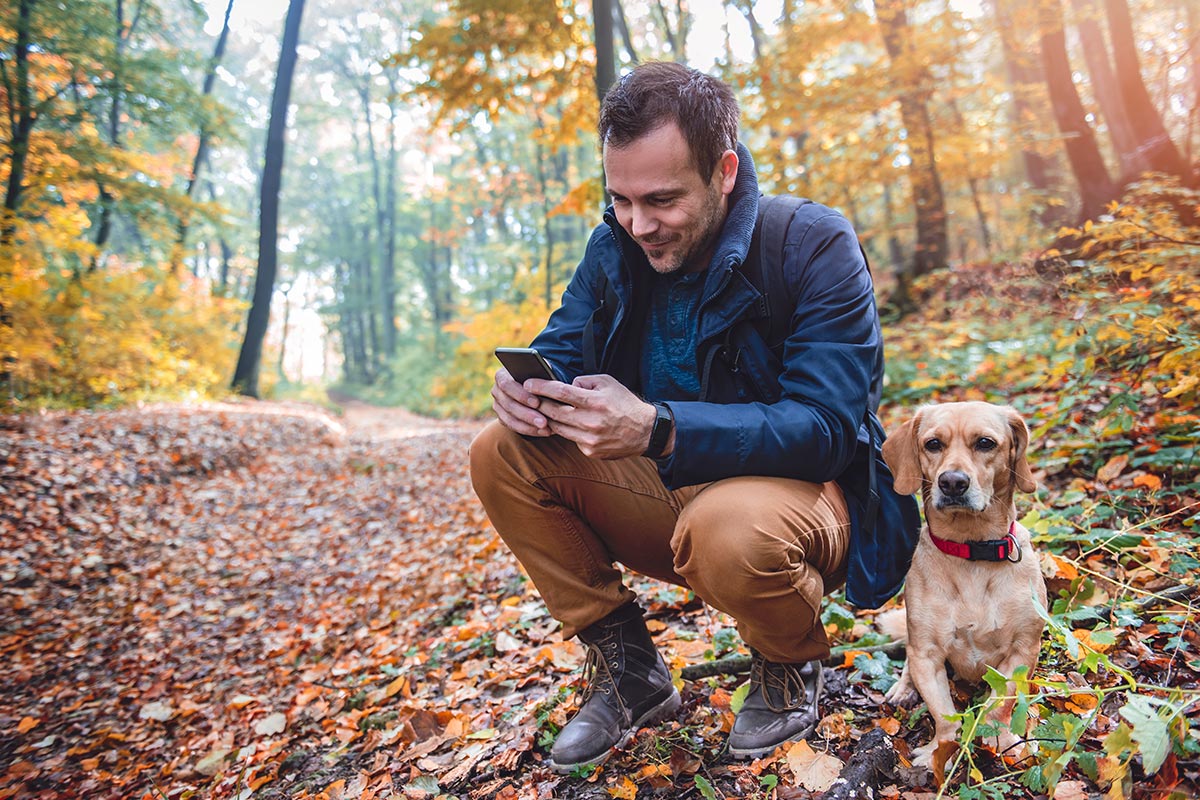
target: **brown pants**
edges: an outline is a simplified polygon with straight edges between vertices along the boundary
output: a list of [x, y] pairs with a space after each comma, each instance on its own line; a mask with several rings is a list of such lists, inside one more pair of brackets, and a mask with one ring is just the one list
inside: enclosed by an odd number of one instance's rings
[[634, 598], [614, 561], [642, 574], [691, 588], [703, 601], [735, 618], [741, 638], [771, 661], [796, 662], [827, 657], [830, 648], [820, 619], [821, 598], [844, 582], [850, 528], [845, 499], [836, 483], [815, 484], [792, 479], [746, 476], [670, 491], [664, 487], [651, 460], [638, 457], [606, 462], [588, 458], [571, 442], [558, 437], [539, 439], [521, 437], [494, 421], [470, 445], [472, 482], [496, 530], [527, 571], [552, 615], [563, 623], [568, 638]]

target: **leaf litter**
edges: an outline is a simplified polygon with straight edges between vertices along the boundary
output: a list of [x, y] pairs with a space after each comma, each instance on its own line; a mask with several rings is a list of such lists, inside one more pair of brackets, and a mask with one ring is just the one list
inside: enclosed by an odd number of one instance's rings
[[[562, 638], [530, 584], [491, 529], [470, 487], [465, 452], [480, 423], [439, 423], [398, 411], [349, 405], [343, 420], [314, 408], [264, 402], [10, 416], [0, 428], [0, 659], [0, 798], [272, 798], [815, 797], [831, 783], [863, 733], [879, 726], [893, 737], [903, 765], [879, 796], [911, 799], [933, 790], [933, 775], [905, 767], [910, 747], [929, 737], [927, 714], [884, 706], [883, 692], [898, 663], [873, 650], [869, 616], [827, 611], [829, 633], [850, 645], [826, 671], [825, 715], [813, 740], [750, 763], [731, 762], [721, 753], [745, 680], [733, 671], [679, 682], [685, 702], [674, 719], [640, 734], [600, 770], [557, 776], [544, 767], [547, 745], [572, 711], [583, 651]], [[673, 669], [746, 652], [733, 635], [733, 620], [705, 608], [684, 590], [638, 580], [653, 634]], [[1172, 617], [1130, 629], [1114, 654], [1152, 670], [1157, 680], [1195, 686], [1195, 628]], [[1144, 750], [1183, 786], [1195, 781], [1196, 763], [1170, 754], [1152, 705], [1104, 713], [1110, 731], [1122, 717], [1141, 721]], [[1064, 711], [1087, 711], [1096, 699], [1083, 688], [1054, 701]], [[1086, 564], [1087, 552], [1057, 556], [1067, 570]], [[1072, 772], [1062, 791], [1097, 785]], [[1168, 654], [1161, 645], [1173, 633], [1178, 647]], [[1100, 750], [1105, 731], [1094, 730], [1090, 741]], [[1046, 665], [1076, 675], [1069, 662]]]

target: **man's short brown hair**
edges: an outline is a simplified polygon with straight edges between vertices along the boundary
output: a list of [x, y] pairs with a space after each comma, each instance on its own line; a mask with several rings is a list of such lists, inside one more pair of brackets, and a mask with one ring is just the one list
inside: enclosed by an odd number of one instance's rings
[[731, 89], [723, 81], [674, 62], [649, 62], [640, 65], [617, 81], [606, 94], [602, 103], [598, 127], [601, 147], [621, 148], [668, 122], [676, 123], [688, 144], [693, 161], [705, 183], [709, 182], [721, 156], [725, 151], [735, 149], [738, 139], [739, 107]]

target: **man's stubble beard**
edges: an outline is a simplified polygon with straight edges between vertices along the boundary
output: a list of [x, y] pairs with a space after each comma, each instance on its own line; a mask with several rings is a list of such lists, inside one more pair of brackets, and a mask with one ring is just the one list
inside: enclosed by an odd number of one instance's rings
[[[701, 257], [707, 254], [711, 259], [711, 252], [719, 236], [724, 224], [725, 211], [722, 207], [720, 185], [719, 181], [714, 179], [709, 182], [705, 205], [707, 212], [703, 223], [704, 234], [690, 249], [664, 268], [652, 266], [658, 273], [664, 275], [679, 274]], [[688, 271], [702, 271], [709, 266], [705, 263], [695, 270]]]

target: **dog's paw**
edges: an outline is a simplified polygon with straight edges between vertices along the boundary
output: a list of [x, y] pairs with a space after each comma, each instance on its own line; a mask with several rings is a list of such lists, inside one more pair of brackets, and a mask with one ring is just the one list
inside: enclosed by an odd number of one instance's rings
[[926, 769], [932, 769], [932, 759], [938, 743], [934, 740], [927, 744], [917, 748], [912, 751], [912, 757], [911, 761], [914, 766]]
[[918, 698], [918, 694], [911, 682], [907, 680], [903, 676], [885, 693], [884, 698], [886, 702], [894, 706], [909, 706], [914, 704]]

